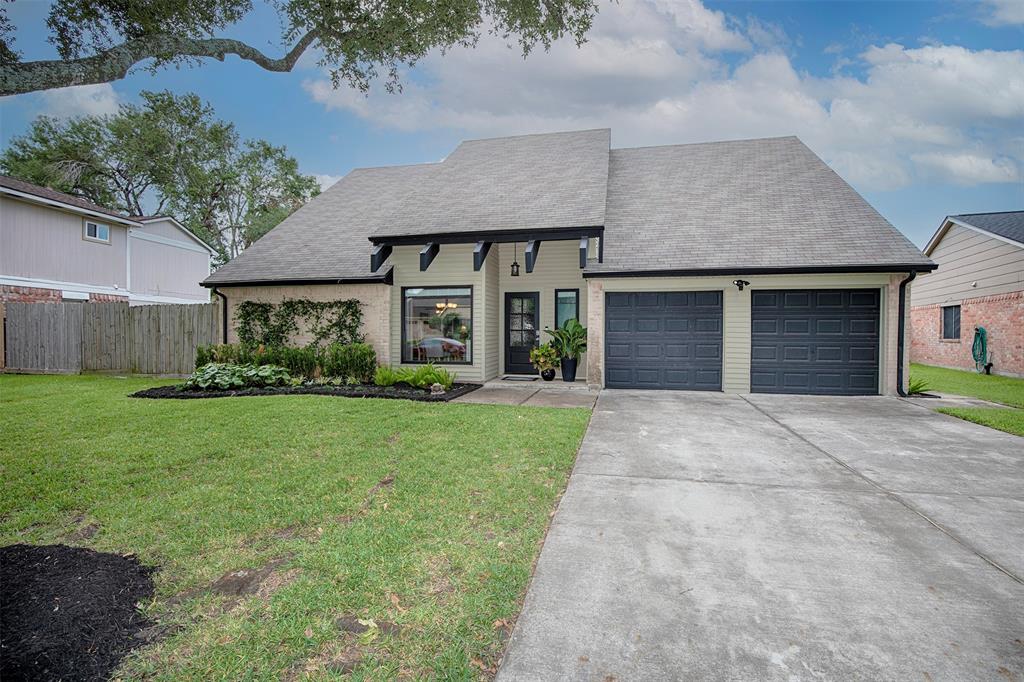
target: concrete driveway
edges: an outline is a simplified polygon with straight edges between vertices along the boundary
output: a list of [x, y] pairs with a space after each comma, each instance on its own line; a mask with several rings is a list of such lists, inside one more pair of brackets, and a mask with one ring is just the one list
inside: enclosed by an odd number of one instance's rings
[[498, 676], [500, 680], [628, 680], [709, 679], [1024, 680], [1024, 439], [964, 422], [897, 399], [760, 396], [606, 390], [601, 393], [572, 478], [549, 532], [526, 601]]

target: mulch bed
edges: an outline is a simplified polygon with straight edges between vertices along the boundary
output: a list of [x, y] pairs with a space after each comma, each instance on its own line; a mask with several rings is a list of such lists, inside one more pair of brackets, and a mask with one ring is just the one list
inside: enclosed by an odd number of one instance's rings
[[281, 395], [303, 395], [307, 394], [354, 398], [375, 398], [402, 399], [429, 402], [445, 402], [469, 393], [479, 388], [481, 384], [469, 384], [455, 383], [450, 391], [440, 394], [431, 394], [429, 390], [397, 385], [388, 387], [372, 385], [346, 386], [314, 386], [249, 388], [228, 390], [203, 390], [183, 389], [177, 386], [164, 386], [147, 389], [131, 394], [131, 397], [163, 399], [195, 399]]
[[151, 625], [137, 610], [137, 603], [151, 599], [154, 591], [151, 575], [154, 569], [140, 564], [136, 558], [62, 545], [33, 546], [19, 544], [0, 548], [0, 677], [4, 680], [107, 680], [130, 649], [146, 643], [140, 633]]

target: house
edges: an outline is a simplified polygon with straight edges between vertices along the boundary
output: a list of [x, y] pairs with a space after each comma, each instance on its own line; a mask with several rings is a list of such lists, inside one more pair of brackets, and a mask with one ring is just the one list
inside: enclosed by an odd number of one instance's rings
[[203, 282], [227, 300], [230, 312], [242, 301], [358, 298], [363, 304], [363, 331], [383, 362], [398, 366], [430, 361], [448, 364], [463, 381], [484, 381], [507, 375], [533, 374], [528, 350], [547, 337], [540, 331], [576, 316], [589, 328], [589, 347], [579, 371], [592, 386], [838, 394], [895, 393], [901, 376], [901, 299], [912, 274], [936, 267], [798, 139], [792, 137], [611, 150], [609, 129], [466, 141], [439, 163], [354, 170]]
[[912, 287], [911, 303], [912, 337], [911, 358], [914, 362], [960, 369], [976, 369], [973, 347], [976, 327], [985, 328], [988, 353], [983, 365], [991, 364], [991, 373], [1024, 377], [1024, 211], [954, 215], [946, 217], [924, 250], [939, 266], [939, 270], [918, 279]]
[[211, 272], [211, 259], [215, 251], [170, 216], [127, 216], [77, 197], [0, 175], [0, 302], [126, 301], [133, 305], [161, 303], [209, 303], [209, 292], [199, 285]]

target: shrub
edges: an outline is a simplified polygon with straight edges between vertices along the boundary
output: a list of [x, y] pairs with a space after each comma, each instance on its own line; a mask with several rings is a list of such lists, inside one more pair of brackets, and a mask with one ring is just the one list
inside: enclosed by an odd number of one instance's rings
[[[316, 376], [319, 363], [318, 351], [311, 347], [261, 347], [252, 352], [252, 357], [245, 358], [249, 363], [260, 365], [276, 365], [284, 367], [293, 375], [301, 376], [311, 379]], [[247, 354], [243, 349], [242, 353]]]
[[282, 385], [291, 382], [291, 378], [286, 368], [273, 365], [243, 365], [216, 363], [208, 363], [196, 370], [184, 383], [184, 388], [197, 389], [223, 389], [272, 386]]
[[374, 385], [385, 387], [392, 386], [399, 381], [403, 380], [400, 372], [388, 366], [380, 366], [376, 368], [374, 376]]
[[364, 343], [342, 344], [335, 343], [328, 346], [321, 354], [321, 362], [322, 374], [326, 376], [341, 377], [346, 379], [353, 378], [362, 383], [368, 383], [374, 379], [377, 366], [376, 354], [372, 346]]
[[560, 364], [560, 359], [557, 350], [549, 343], [545, 343], [530, 350], [530, 358], [531, 362], [535, 368], [542, 371], [557, 368]]
[[441, 384], [445, 391], [450, 390], [456, 378], [455, 374], [442, 367], [438, 367], [431, 362], [416, 368], [401, 368], [397, 370], [398, 380], [417, 388], [428, 389], [435, 383]]
[[929, 383], [924, 378], [910, 378], [908, 386], [908, 395], [912, 395], [923, 394], [932, 389]]
[[196, 369], [210, 363], [248, 364], [244, 362], [239, 362], [240, 358], [240, 347], [233, 344], [215, 344], [217, 345], [198, 346], [196, 352]]

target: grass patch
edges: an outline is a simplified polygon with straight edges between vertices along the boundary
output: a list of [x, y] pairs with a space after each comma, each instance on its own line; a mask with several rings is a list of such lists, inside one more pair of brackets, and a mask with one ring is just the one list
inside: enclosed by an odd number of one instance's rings
[[910, 371], [910, 379], [924, 379], [931, 391], [973, 397], [1003, 404], [1014, 407], [1024, 408], [1024, 379], [992, 375], [986, 375], [975, 372], [949, 369], [912, 363]]
[[[471, 679], [492, 673], [518, 609], [554, 503], [566, 484], [590, 411], [301, 396], [184, 401], [131, 400], [126, 395], [156, 383], [149, 379], [0, 375], [0, 470], [6, 490], [0, 502], [0, 544], [63, 542], [138, 556], [145, 563], [159, 566], [155, 600], [144, 609], [165, 628], [162, 637], [129, 657], [120, 673], [126, 678], [195, 679], [323, 678], [350, 672], [356, 678], [389, 679], [401, 676]], [[269, 566], [267, 578], [252, 592], [227, 597], [206, 589], [231, 570]]]
[[928, 391], [972, 397], [1007, 405], [1007, 408], [939, 408], [939, 412], [1010, 433], [1024, 436], [1024, 402], [1024, 379], [984, 374], [917, 364], [911, 364], [910, 381], [921, 380], [926, 382]]
[[1024, 410], [1017, 408], [940, 408], [936, 411], [975, 423], [1024, 437]]

